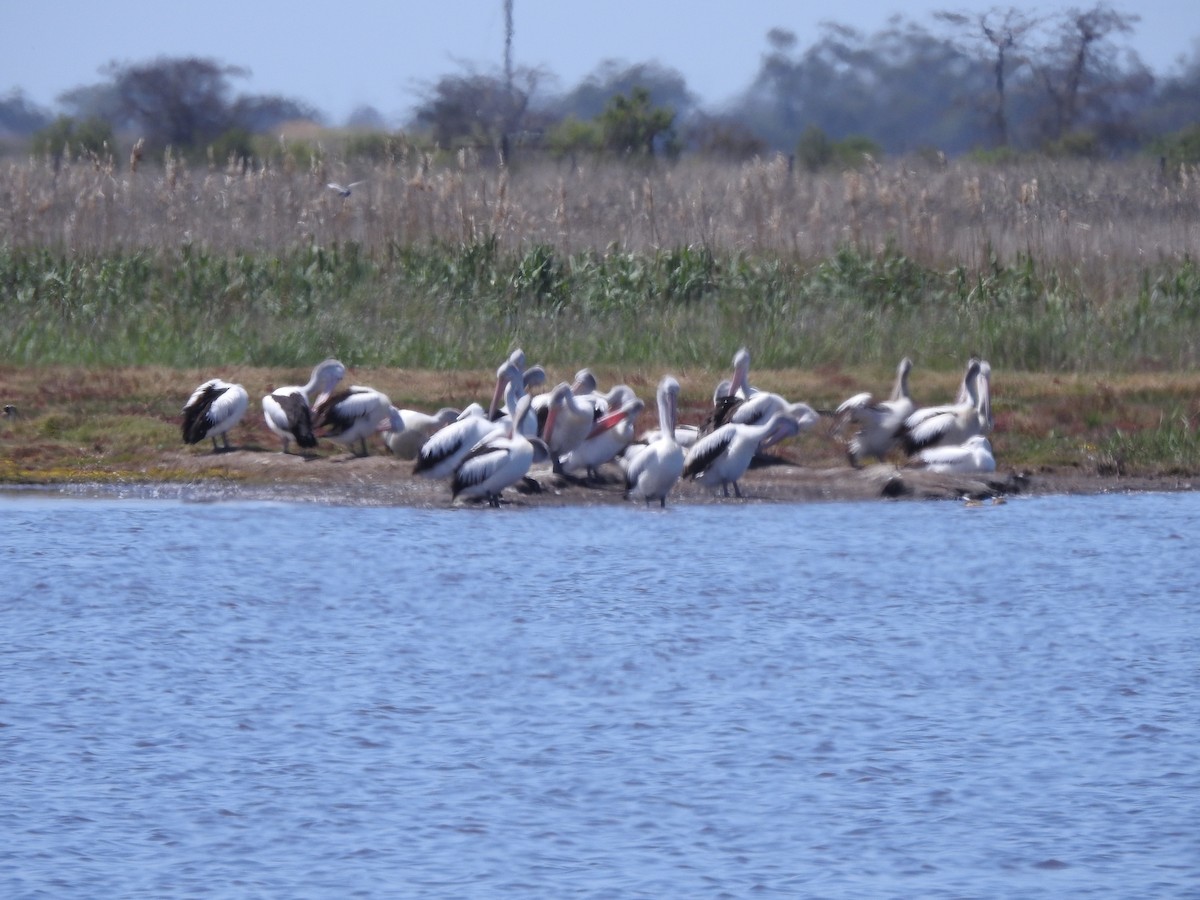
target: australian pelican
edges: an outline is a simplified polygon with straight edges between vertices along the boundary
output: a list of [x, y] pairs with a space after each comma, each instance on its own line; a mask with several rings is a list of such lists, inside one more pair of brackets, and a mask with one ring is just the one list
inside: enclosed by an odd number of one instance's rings
[[[182, 437], [185, 443], [196, 444], [208, 437], [212, 440], [214, 452], [230, 449], [228, 433], [241, 419], [248, 406], [248, 393], [242, 385], [226, 382], [220, 379], [212, 379], [197, 387], [183, 407]], [[223, 448], [218, 447], [217, 436], [222, 436]]]

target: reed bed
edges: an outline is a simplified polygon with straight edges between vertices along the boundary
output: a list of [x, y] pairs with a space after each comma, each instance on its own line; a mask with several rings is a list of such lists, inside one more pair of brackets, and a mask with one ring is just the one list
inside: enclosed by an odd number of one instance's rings
[[[985, 354], [997, 368], [1069, 371], [1195, 368], [1200, 310], [1200, 172], [1163, 173], [1145, 162], [1095, 163], [1036, 160], [999, 167], [900, 161], [843, 173], [801, 174], [779, 158], [738, 165], [690, 161], [669, 165], [531, 163], [498, 171], [463, 153], [449, 166], [417, 154], [361, 171], [333, 162], [191, 167], [169, 156], [161, 167], [122, 169], [109, 160], [8, 163], [0, 171], [0, 278], [9, 333], [0, 362], [191, 366], [208, 362], [286, 366], [336, 353], [354, 364], [460, 368], [491, 362], [519, 342], [544, 360], [712, 365], [744, 342], [766, 366], [890, 366], [904, 354], [931, 368], [956, 368], [968, 353]], [[329, 180], [364, 181], [347, 199], [324, 187]]]

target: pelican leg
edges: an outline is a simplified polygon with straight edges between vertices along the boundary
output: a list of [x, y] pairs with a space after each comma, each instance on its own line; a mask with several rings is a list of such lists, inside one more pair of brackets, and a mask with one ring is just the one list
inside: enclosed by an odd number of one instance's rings
[[741, 492], [737, 481], [734, 481], [733, 484], [735, 495], [739, 500], [743, 496]]

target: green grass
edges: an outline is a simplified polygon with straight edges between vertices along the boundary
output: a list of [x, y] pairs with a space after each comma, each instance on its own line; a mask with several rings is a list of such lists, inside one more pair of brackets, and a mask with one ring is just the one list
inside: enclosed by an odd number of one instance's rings
[[548, 364], [710, 365], [745, 343], [754, 349], [756, 364], [772, 368], [883, 365], [909, 354], [929, 368], [956, 368], [967, 354], [983, 355], [1000, 371], [1130, 371], [1195, 367], [1200, 336], [1200, 268], [1190, 259], [1145, 264], [1136, 294], [1103, 303], [1088, 295], [1087, 280], [1024, 255], [1008, 266], [993, 260], [981, 271], [924, 267], [892, 247], [872, 255], [846, 246], [816, 263], [685, 246], [644, 253], [588, 250], [569, 255], [546, 244], [505, 252], [495, 240], [460, 245], [298, 246], [280, 252], [214, 252], [195, 247], [88, 254], [24, 248], [0, 250], [0, 309], [10, 338], [0, 346], [0, 363], [184, 367], [218, 362], [265, 366], [298, 365], [333, 354], [354, 365], [460, 368], [486, 366], [519, 343]]

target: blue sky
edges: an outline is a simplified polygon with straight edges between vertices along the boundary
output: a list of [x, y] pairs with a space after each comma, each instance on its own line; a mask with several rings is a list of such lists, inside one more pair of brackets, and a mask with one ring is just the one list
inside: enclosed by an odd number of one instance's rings
[[[502, 58], [504, 25], [503, 0], [440, 0], [415, 4], [401, 0], [354, 0], [316, 5], [296, 0], [250, 0], [190, 5], [184, 13], [177, 4], [127, 0], [60, 0], [52, 3], [6, 0], [0, 5], [0, 32], [5, 38], [0, 59], [0, 94], [20, 86], [38, 104], [49, 107], [61, 91], [102, 80], [99, 69], [109, 61], [138, 62], [161, 55], [209, 57], [251, 69], [251, 77], [233, 82], [238, 93], [277, 93], [311, 103], [337, 123], [359, 104], [371, 104], [393, 122], [406, 118], [422, 85], [470, 64], [483, 71], [498, 71]], [[820, 22], [830, 20], [871, 31], [881, 30], [897, 11], [923, 24], [932, 24], [932, 11], [947, 8], [970, 11], [1009, 6], [1046, 12], [1091, 5], [1090, 0], [1063, 5], [964, 0], [855, 0], [849, 3], [803, 3], [787, 0], [514, 0], [516, 65], [544, 67], [558, 77], [557, 90], [569, 89], [609, 57], [633, 63], [654, 60], [679, 70], [707, 106], [714, 107], [746, 86], [757, 72], [768, 29], [778, 26], [793, 30], [804, 47], [818, 38]], [[1166, 74], [1181, 57], [1195, 55], [1200, 37], [1200, 18], [1193, 0], [1148, 0], [1113, 4], [1142, 18], [1129, 42], [1155, 72]]]

